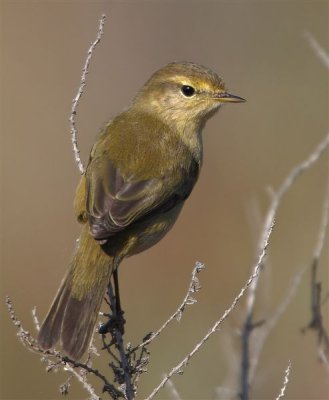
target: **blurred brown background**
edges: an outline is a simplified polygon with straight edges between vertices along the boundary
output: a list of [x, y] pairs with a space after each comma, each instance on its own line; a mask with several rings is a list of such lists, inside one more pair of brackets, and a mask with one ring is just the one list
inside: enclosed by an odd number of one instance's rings
[[[126, 339], [136, 343], [148, 332], [156, 329], [175, 309], [185, 294], [195, 260], [203, 261], [207, 267], [200, 277], [202, 286], [197, 304], [187, 310], [180, 323], [175, 323], [150, 350], [152, 355], [149, 373], [141, 379], [139, 398], [146, 396], [169, 368], [179, 361], [203, 335], [230, 303], [248, 276], [253, 262], [262, 219], [270, 201], [266, 187], [277, 188], [292, 167], [307, 156], [328, 131], [328, 86], [327, 71], [311, 50], [303, 35], [304, 31], [310, 31], [323, 47], [328, 49], [328, 1], [322, 1], [52, 1], [6, 0], [1, 3], [2, 40], [1, 171], [1, 399], [59, 399], [58, 385], [66, 380], [64, 374], [46, 374], [39, 358], [26, 351], [18, 341], [4, 306], [4, 295], [9, 294], [25, 327], [32, 330], [31, 309], [36, 304], [41, 319], [45, 314], [68, 264], [79, 228], [73, 217], [72, 202], [79, 175], [72, 155], [68, 124], [71, 101], [76, 92], [87, 48], [95, 36], [99, 17], [104, 12], [108, 16], [103, 39], [94, 56], [88, 78], [88, 85], [78, 111], [79, 143], [84, 161], [98, 132], [107, 120], [122, 110], [153, 71], [171, 61], [188, 60], [209, 66], [222, 76], [231, 92], [249, 100], [246, 104], [226, 106], [207, 124], [204, 134], [205, 160], [200, 180], [172, 232], [159, 244], [147, 252], [124, 262], [120, 270], [122, 299], [128, 323]], [[297, 181], [280, 207], [270, 249], [270, 265], [261, 280], [256, 319], [267, 318], [279, 303], [296, 271], [310, 262], [318, 231], [327, 174], [327, 154]], [[252, 391], [252, 399], [273, 399], [278, 395], [288, 358], [293, 364], [287, 395], [288, 399], [325, 399], [328, 395], [328, 378], [316, 355], [316, 339], [312, 331], [303, 336], [299, 330], [309, 322], [309, 271], [307, 271], [296, 296], [266, 343]], [[214, 399], [219, 386], [234, 390], [239, 374], [240, 347], [237, 332], [242, 323], [244, 306], [244, 301], [221, 329], [190, 363], [183, 376], [175, 377], [174, 381], [183, 399]], [[322, 256], [320, 276], [326, 293], [328, 289], [328, 249]], [[88, 397], [75, 382], [70, 393], [71, 400]], [[163, 389], [158, 399], [170, 398], [169, 390]], [[99, 364], [106, 371], [107, 358]]]

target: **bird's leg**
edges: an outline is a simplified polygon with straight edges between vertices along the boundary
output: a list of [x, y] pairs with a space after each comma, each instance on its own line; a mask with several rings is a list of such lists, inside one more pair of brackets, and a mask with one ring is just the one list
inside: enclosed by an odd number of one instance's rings
[[126, 321], [123, 316], [124, 312], [121, 307], [119, 288], [119, 282], [117, 269], [115, 269], [112, 275], [113, 276], [114, 290], [112, 284], [111, 279], [109, 282], [107, 294], [108, 294], [109, 301], [107, 301], [111, 309], [112, 313], [111, 315], [107, 314], [108, 318], [109, 318], [107, 322], [103, 323], [98, 330], [100, 334], [105, 334], [111, 332], [116, 329], [120, 330], [121, 334], [124, 334], [124, 326]]
[[121, 333], [124, 334], [124, 324], [125, 326], [124, 312], [121, 307], [120, 296], [119, 287], [118, 268], [116, 268], [113, 273], [114, 288], [115, 298], [115, 310], [113, 310], [114, 314], [116, 317], [118, 324], [118, 329], [120, 329]]

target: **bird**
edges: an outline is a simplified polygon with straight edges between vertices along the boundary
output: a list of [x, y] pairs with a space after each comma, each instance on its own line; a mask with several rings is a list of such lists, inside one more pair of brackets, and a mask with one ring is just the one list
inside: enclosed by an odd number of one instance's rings
[[111, 120], [100, 133], [91, 150], [87, 167], [77, 187], [74, 203], [75, 216], [81, 225], [81, 233], [65, 276], [39, 332], [38, 341], [42, 349], [46, 350], [55, 346], [59, 341], [65, 353], [78, 361], [88, 348], [109, 280], [124, 258], [140, 253], [154, 245], [164, 237], [174, 224], [185, 202], [189, 196], [198, 178], [203, 159], [202, 132], [206, 122], [225, 103], [240, 103], [246, 100], [228, 92], [222, 79], [209, 68], [190, 62], [172, 62], [155, 72], [135, 96], [129, 107]]

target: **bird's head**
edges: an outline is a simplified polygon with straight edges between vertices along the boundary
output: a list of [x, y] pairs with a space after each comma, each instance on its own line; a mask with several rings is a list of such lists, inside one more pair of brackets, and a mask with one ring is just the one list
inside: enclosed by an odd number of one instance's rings
[[171, 63], [154, 73], [135, 98], [134, 105], [147, 110], [158, 115], [162, 119], [174, 121], [180, 124], [189, 121], [193, 121], [197, 123], [201, 123], [211, 115], [224, 103], [238, 103], [246, 101], [242, 98], [231, 94], [227, 92], [223, 80], [215, 73], [211, 70], [203, 66], [188, 62]]

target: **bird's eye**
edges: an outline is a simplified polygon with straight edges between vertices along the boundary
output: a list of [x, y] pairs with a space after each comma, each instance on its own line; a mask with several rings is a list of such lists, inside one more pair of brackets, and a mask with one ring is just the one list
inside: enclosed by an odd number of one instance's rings
[[191, 86], [187, 85], [183, 85], [181, 88], [181, 92], [182, 92], [184, 96], [189, 97], [193, 96], [195, 93], [195, 89]]

